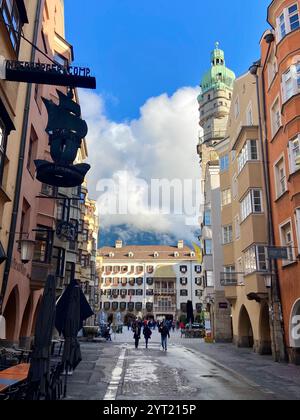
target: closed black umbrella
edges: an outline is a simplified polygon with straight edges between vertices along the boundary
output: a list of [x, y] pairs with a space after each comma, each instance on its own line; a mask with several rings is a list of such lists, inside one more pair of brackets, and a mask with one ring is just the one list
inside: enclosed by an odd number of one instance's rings
[[67, 371], [70, 367], [73, 371], [81, 361], [81, 357], [80, 346], [77, 337], [79, 331], [81, 327], [80, 306], [80, 288], [77, 284], [72, 290], [70, 296], [70, 301], [68, 307], [67, 315], [63, 329], [63, 333], [65, 340], [64, 350], [62, 359]]
[[192, 325], [194, 322], [194, 313], [192, 301], [188, 301], [187, 304], [187, 317], [188, 323]]
[[[78, 283], [74, 278], [67, 287], [57, 303], [56, 309], [56, 313], [55, 326], [59, 334], [64, 334], [64, 330], [70, 302], [71, 298], [71, 294], [73, 289], [78, 286]], [[79, 289], [80, 295], [80, 326], [79, 330], [82, 329], [84, 321], [94, 315], [94, 314], [88, 302], [87, 301], [85, 296], [80, 287]]]
[[63, 334], [65, 339], [64, 350], [62, 359], [65, 369], [65, 379], [64, 396], [66, 396], [67, 380], [69, 369], [74, 370], [81, 361], [81, 355], [79, 342], [77, 338], [79, 332], [82, 328], [83, 322], [94, 314], [83, 293], [77, 281], [74, 278], [67, 287], [57, 303], [56, 310], [56, 315], [55, 326], [59, 334]]
[[46, 283], [40, 308], [38, 313], [35, 331], [34, 345], [29, 373], [29, 381], [37, 387], [43, 396], [46, 394], [46, 389], [49, 382], [49, 373], [51, 345], [55, 319], [56, 288], [56, 281], [54, 276], [49, 275], [47, 279]]

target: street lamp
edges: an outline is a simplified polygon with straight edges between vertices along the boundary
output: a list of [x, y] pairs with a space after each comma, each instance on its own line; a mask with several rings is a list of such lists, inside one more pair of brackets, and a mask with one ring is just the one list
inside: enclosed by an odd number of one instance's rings
[[21, 260], [23, 264], [26, 264], [33, 259], [34, 253], [34, 251], [35, 241], [27, 239], [23, 239], [16, 242], [20, 244], [21, 252]]

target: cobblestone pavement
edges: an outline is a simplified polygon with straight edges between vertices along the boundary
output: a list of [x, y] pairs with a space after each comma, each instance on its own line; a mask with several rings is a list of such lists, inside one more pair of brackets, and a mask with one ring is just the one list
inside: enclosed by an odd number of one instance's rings
[[113, 336], [113, 342], [82, 343], [83, 361], [73, 376], [69, 378], [68, 393], [68, 399], [115, 400], [212, 400], [216, 399], [227, 400], [255, 400], [300, 399], [300, 368], [296, 366], [275, 364], [270, 357], [261, 357], [246, 349], [237, 349], [231, 345], [215, 344], [209, 345], [200, 340], [185, 339], [180, 337], [180, 333], [172, 333], [169, 342], [168, 352], [163, 352], [160, 346], [160, 338], [158, 332], [154, 333], [148, 351], [141, 339], [139, 350], [134, 349], [132, 332], [124, 331], [124, 334]]

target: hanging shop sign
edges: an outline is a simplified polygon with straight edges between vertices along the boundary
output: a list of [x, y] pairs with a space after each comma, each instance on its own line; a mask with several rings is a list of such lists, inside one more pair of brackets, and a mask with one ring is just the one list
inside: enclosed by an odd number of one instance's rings
[[288, 258], [288, 248], [286, 247], [269, 247], [267, 248], [268, 252], [268, 255], [269, 259], [280, 260], [287, 260]]
[[71, 66], [63, 66], [57, 63], [50, 63], [52, 64], [19, 61], [5, 60], [5, 57], [0, 57], [0, 78], [8, 81], [17, 82], [34, 83], [39, 84], [77, 88], [96, 89], [96, 78], [91, 76], [91, 70], [85, 67]]
[[42, 160], [36, 160], [35, 162], [37, 173], [37, 178], [40, 182], [57, 187], [71, 188], [80, 186], [84, 181], [86, 174], [90, 169], [90, 165], [85, 163], [73, 165], [81, 145], [83, 139], [88, 134], [88, 128], [86, 123], [81, 117], [81, 110], [80, 105], [73, 101], [73, 93], [71, 89], [67, 95], [57, 90], [57, 94], [59, 98], [59, 105], [48, 99], [42, 98], [48, 113], [48, 122], [46, 131], [49, 136], [50, 153], [54, 163]]

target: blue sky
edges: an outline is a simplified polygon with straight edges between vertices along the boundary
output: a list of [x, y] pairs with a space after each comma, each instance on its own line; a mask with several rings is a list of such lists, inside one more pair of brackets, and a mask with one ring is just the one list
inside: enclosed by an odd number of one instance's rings
[[[80, 91], [80, 100], [84, 118], [90, 127], [87, 139], [89, 154], [88, 161], [92, 167], [88, 179], [90, 196], [97, 200], [101, 218], [101, 244], [112, 244], [117, 237], [128, 243], [174, 243], [174, 239], [183, 239], [190, 242], [199, 236], [198, 216], [200, 211], [200, 203], [196, 207], [194, 222], [187, 221], [185, 215], [151, 213], [146, 199], [153, 179], [192, 180], [199, 186], [200, 168], [196, 148], [199, 132], [199, 115], [197, 99], [201, 77], [210, 68], [210, 54], [217, 40], [226, 53], [227, 65], [239, 75], [245, 72], [260, 56], [259, 43], [262, 34], [267, 27], [266, 18], [269, 0], [206, 1], [202, 0], [87, 0], [84, 7], [79, 7], [79, 1], [65, 0], [66, 34], [68, 40], [74, 47], [76, 64], [89, 66], [97, 78], [98, 88], [96, 92]], [[109, 206], [115, 202], [115, 191], [121, 191], [122, 201], [126, 195], [133, 213], [120, 214], [112, 212]], [[116, 183], [127, 180], [131, 187], [126, 192], [123, 186], [113, 192], [102, 193], [97, 184], [107, 179]], [[194, 191], [187, 193], [188, 197], [197, 197]]]
[[190, 0], [89, 0], [74, 8], [74, 0], [65, 0], [66, 28], [67, 39], [74, 45], [76, 63], [90, 66], [97, 77], [98, 91], [105, 99], [107, 116], [117, 122], [138, 118], [140, 108], [148, 98], [157, 96], [165, 92], [170, 95], [183, 86], [195, 86], [199, 84], [202, 73], [209, 67], [209, 57], [216, 41], [220, 41], [221, 47], [225, 49], [227, 65], [238, 74], [243, 73], [253, 61], [259, 57], [259, 39], [267, 26], [266, 15], [270, 0], [216, 0], [212, 1]]

